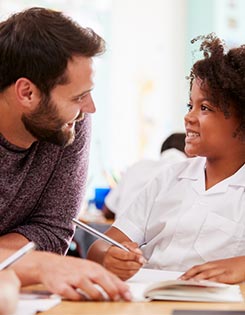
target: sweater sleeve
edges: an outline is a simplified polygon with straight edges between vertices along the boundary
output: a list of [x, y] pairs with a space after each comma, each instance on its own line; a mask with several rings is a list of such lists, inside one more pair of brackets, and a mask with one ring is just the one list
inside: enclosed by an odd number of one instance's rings
[[39, 250], [51, 251], [61, 254], [65, 254], [68, 249], [70, 241], [74, 233], [74, 227], [71, 220], [76, 217], [80, 209], [81, 203], [84, 196], [87, 176], [91, 130], [91, 120], [89, 115], [87, 114], [82, 122], [78, 123], [76, 127], [76, 136], [74, 142], [65, 148], [59, 150], [57, 161], [48, 182], [42, 193], [40, 198], [28, 219], [24, 224], [19, 226], [11, 231], [22, 234], [28, 239], [34, 241], [37, 245]]

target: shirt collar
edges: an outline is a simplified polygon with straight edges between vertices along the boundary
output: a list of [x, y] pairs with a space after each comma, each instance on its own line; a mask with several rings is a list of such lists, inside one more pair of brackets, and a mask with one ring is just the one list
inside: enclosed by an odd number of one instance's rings
[[[180, 179], [187, 179], [193, 181], [192, 186], [200, 192], [205, 192], [205, 171], [206, 158], [200, 157], [194, 158], [189, 158], [188, 164], [186, 166], [180, 173], [178, 177]], [[211, 188], [207, 192], [225, 192], [228, 188], [228, 186], [239, 187], [245, 187], [245, 163], [236, 173], [229, 177], [225, 179]]]
[[185, 179], [196, 180], [200, 179], [202, 173], [203, 174], [204, 174], [206, 159], [201, 157], [195, 157], [193, 158], [188, 158], [186, 162], [185, 168], [181, 171], [178, 177], [180, 179]]

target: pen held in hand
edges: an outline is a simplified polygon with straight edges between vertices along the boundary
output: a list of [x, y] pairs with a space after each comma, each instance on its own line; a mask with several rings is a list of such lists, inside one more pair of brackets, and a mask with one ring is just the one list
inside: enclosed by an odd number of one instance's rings
[[100, 232], [86, 224], [82, 222], [77, 220], [78, 219], [73, 218], [72, 221], [80, 228], [86, 231], [92, 235], [105, 241], [111, 244], [112, 245], [117, 246], [117, 247], [126, 251], [129, 252], [129, 249], [124, 246], [120, 243], [116, 241], [104, 234]]
[[30, 242], [28, 243], [18, 250], [13, 254], [7, 258], [2, 262], [0, 264], [0, 271], [7, 268], [8, 267], [18, 260], [24, 255], [35, 248], [36, 247], [34, 242]]

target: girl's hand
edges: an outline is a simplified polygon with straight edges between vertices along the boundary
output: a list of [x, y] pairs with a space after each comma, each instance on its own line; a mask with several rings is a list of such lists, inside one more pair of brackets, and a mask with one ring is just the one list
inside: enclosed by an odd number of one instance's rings
[[131, 251], [127, 252], [115, 246], [110, 246], [106, 253], [104, 257], [103, 264], [104, 267], [112, 272], [118, 276], [123, 280], [126, 280], [134, 275], [146, 262], [145, 258], [143, 257], [142, 252], [139, 248], [137, 243], [131, 242], [123, 242], [122, 244]]
[[213, 281], [221, 282], [230, 284], [239, 283], [245, 281], [245, 256], [236, 257], [232, 258], [213, 261], [198, 265], [195, 266], [190, 269], [179, 278], [185, 280], [192, 279], [196, 279], [200, 280], [203, 279]]

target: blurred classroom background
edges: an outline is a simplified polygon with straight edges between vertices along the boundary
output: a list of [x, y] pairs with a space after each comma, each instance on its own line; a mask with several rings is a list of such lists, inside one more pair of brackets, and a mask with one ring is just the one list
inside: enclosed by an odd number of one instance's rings
[[159, 159], [161, 143], [171, 133], [184, 131], [183, 117], [186, 111], [186, 105], [188, 101], [188, 83], [186, 79], [192, 63], [198, 58], [197, 45], [191, 45], [190, 40], [197, 36], [214, 32], [221, 37], [230, 45], [245, 43], [245, 1], [241, 0], [69, 0], [47, 0], [43, 1], [23, 0], [0, 1], [0, 19], [6, 18], [10, 13], [34, 6], [40, 6], [60, 10], [74, 19], [83, 26], [91, 27], [105, 39], [107, 44], [107, 53], [95, 60], [96, 71], [93, 95], [98, 110], [93, 116], [93, 126], [89, 173], [87, 199], [91, 198], [95, 187], [106, 187], [111, 185], [111, 181], [118, 179], [123, 171], [134, 162], [144, 158]]

